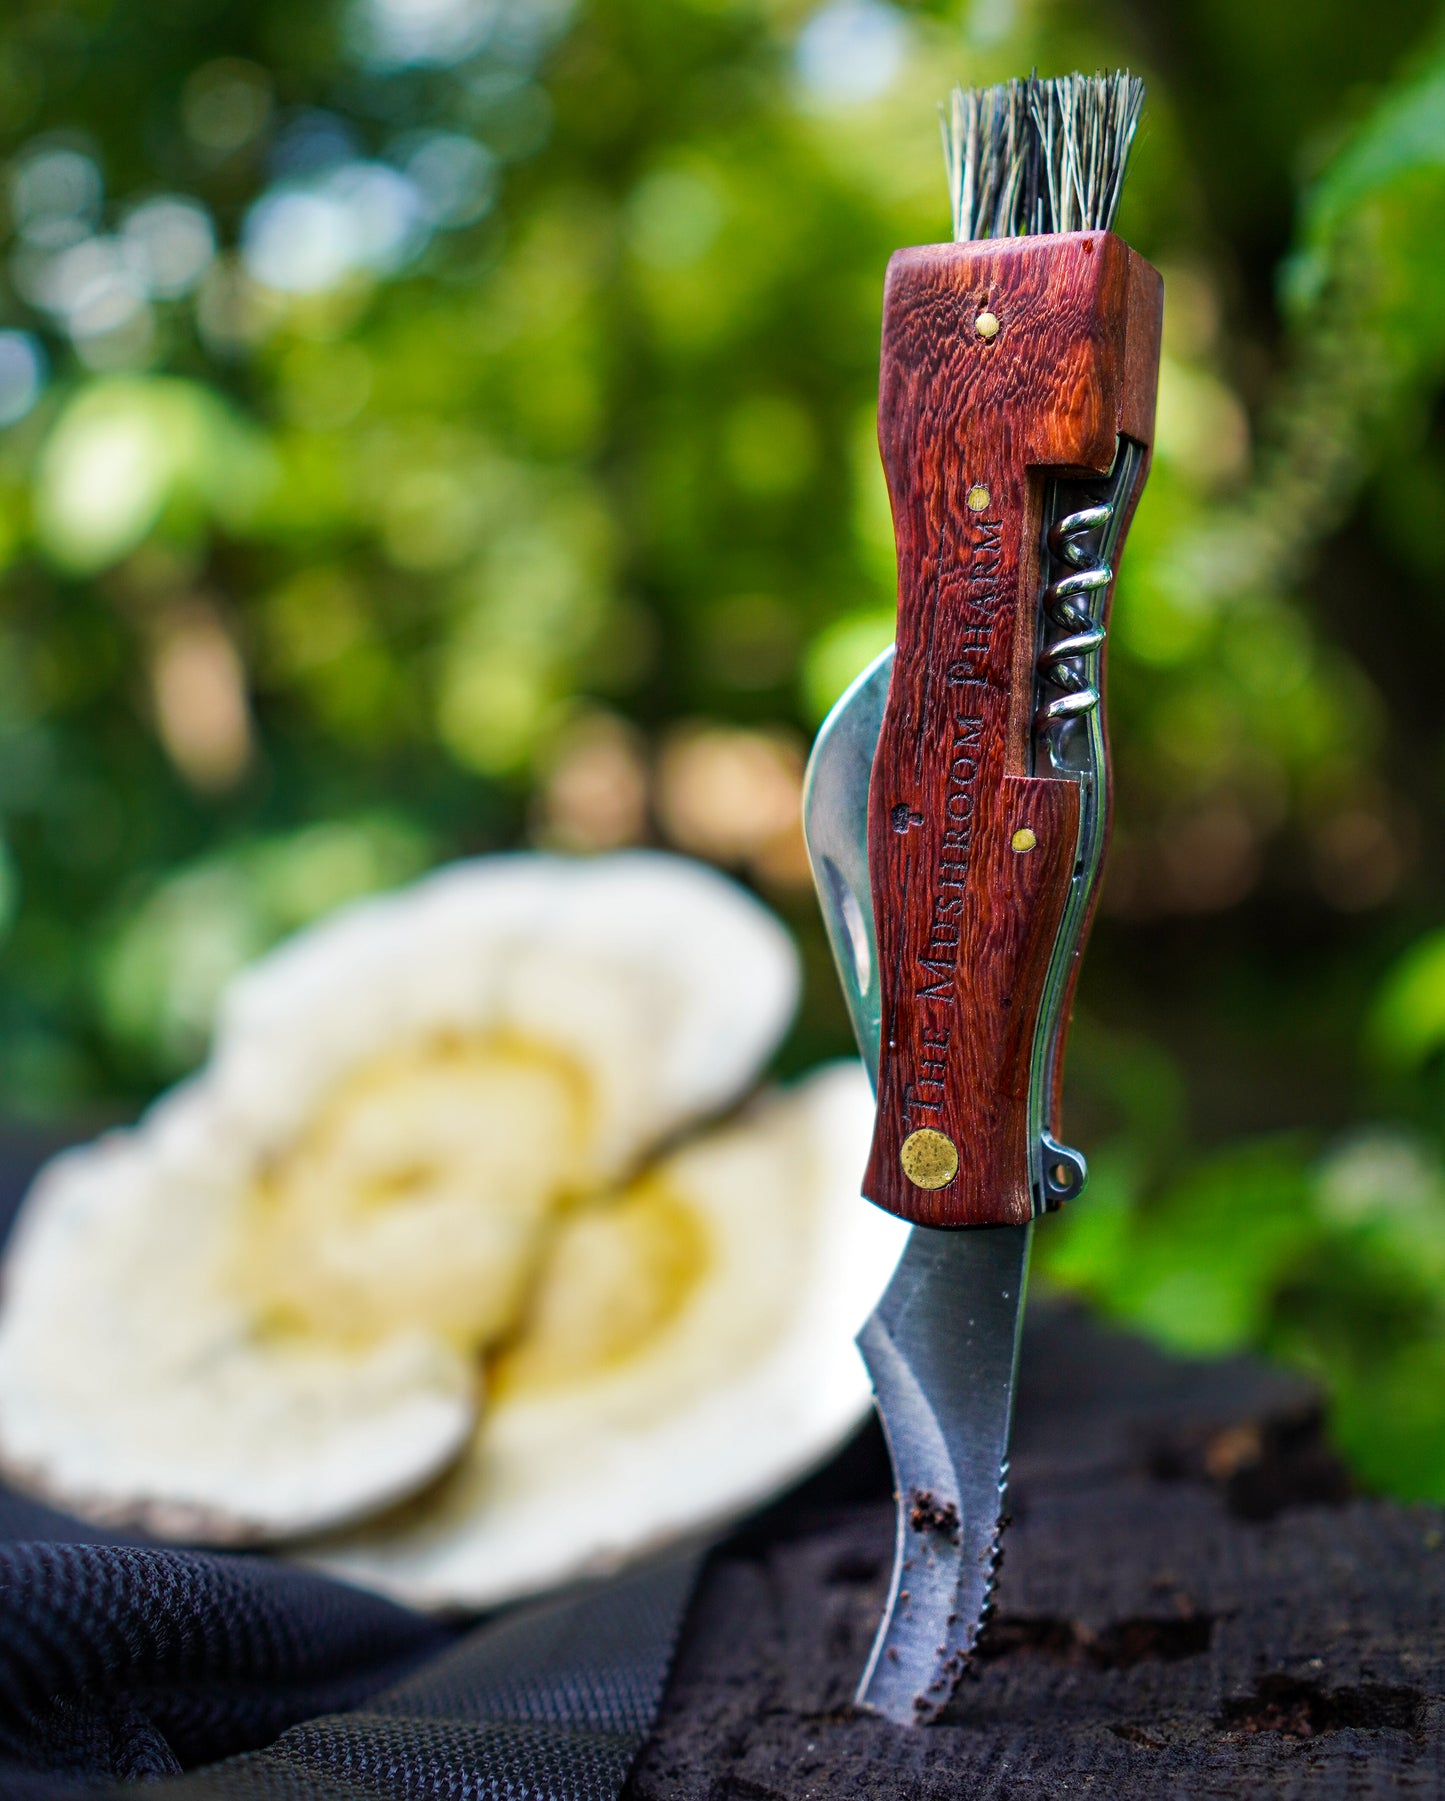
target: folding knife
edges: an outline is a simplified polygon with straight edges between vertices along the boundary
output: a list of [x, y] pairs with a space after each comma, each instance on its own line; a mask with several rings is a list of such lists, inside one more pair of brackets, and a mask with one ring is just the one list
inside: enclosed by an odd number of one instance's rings
[[860, 1051], [875, 1079], [876, 1123], [862, 1194], [914, 1225], [895, 1277], [860, 1335], [894, 1465], [898, 1506], [895, 1568], [882, 1622], [858, 1692], [859, 1704], [900, 1722], [928, 1722], [950, 1701], [990, 1604], [998, 1555], [1018, 1343], [1033, 1220], [1081, 1193], [1086, 1163], [1058, 1137], [1064, 1038], [1110, 822], [1101, 669], [1115, 565], [1146, 474], [1152, 436], [1163, 289], [1158, 273], [1110, 231], [1095, 230], [998, 238], [903, 250], [891, 259], [885, 287], [879, 432], [898, 545], [897, 643], [858, 678], [821, 728], [806, 775], [805, 828], [824, 918]]

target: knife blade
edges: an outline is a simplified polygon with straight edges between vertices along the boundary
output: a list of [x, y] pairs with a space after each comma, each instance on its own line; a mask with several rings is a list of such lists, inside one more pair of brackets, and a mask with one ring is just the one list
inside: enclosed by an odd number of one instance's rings
[[[1033, 1220], [1080, 1193], [1087, 1167], [1056, 1135], [1068, 1013], [1110, 821], [1101, 665], [1117, 554], [1148, 469], [1163, 292], [1157, 272], [1097, 222], [1057, 233], [1035, 199], [1018, 213], [1028, 234], [898, 252], [890, 263], [885, 292], [879, 435], [899, 551], [898, 642], [858, 678], [820, 729], [804, 784], [804, 831], [847, 1008], [879, 1104], [863, 1195], [914, 1223], [899, 1269], [859, 1337], [893, 1459], [897, 1505], [895, 1563], [883, 1617], [858, 1693], [859, 1704], [901, 1723], [932, 1721], [950, 1701], [990, 1605], [997, 1562], [1021, 1319]], [[1096, 146], [1104, 120], [1126, 153], [1140, 96], [1124, 76], [987, 89], [964, 104], [973, 147], [955, 145], [955, 195], [973, 196], [990, 168], [986, 126], [1015, 134], [1032, 119], [1037, 164], [1022, 182], [1036, 197], [1081, 114]], [[1093, 171], [1114, 203], [1122, 173], [1106, 156]]]

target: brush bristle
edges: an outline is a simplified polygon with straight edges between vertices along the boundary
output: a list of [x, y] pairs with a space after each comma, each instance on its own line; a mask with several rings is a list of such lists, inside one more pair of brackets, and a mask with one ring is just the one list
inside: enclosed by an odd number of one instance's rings
[[943, 119], [944, 152], [948, 169], [955, 241], [1082, 230], [1107, 230], [1112, 226], [1144, 97], [1144, 83], [1124, 70], [1106, 75], [1017, 80], [982, 89], [955, 89]]

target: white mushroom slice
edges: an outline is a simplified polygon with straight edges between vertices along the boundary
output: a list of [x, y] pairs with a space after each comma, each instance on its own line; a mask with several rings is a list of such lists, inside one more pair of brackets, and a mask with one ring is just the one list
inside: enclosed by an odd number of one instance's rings
[[430, 1333], [395, 1331], [357, 1350], [267, 1331], [242, 1301], [232, 1276], [244, 1191], [233, 1163], [218, 1155], [203, 1096], [193, 1089], [179, 1093], [135, 1133], [116, 1133], [53, 1162], [29, 1198], [7, 1265], [5, 1306], [0, 1318], [0, 1436], [6, 1473], [57, 1505], [104, 1523], [205, 1542], [238, 1543], [293, 1536], [371, 1512], [415, 1490], [453, 1460], [476, 1419], [475, 1373], [469, 1360]]
[[136, 1127], [57, 1161], [31, 1191], [8, 1262], [0, 1328], [0, 1470], [85, 1516], [211, 1542], [285, 1539], [347, 1522], [414, 1492], [444, 1470], [472, 1436], [482, 1353], [516, 1331], [560, 1212], [620, 1179], [677, 1127], [740, 1096], [787, 1025], [796, 997], [796, 956], [782, 925], [726, 877], [678, 858], [642, 852], [587, 862], [522, 855], [458, 864], [400, 893], [367, 902], [301, 935], [245, 973], [225, 1002], [212, 1062]]
[[596, 1571], [737, 1515], [825, 1458], [860, 1421], [868, 1405], [868, 1384], [851, 1339], [891, 1275], [908, 1228], [857, 1197], [874, 1108], [862, 1069], [852, 1064], [828, 1068], [683, 1148], [615, 1196], [568, 1215], [554, 1241], [524, 1329], [494, 1364], [491, 1398], [468, 1456], [439, 1486], [391, 1515], [305, 1549], [305, 1557], [336, 1576], [424, 1607], [485, 1607]]

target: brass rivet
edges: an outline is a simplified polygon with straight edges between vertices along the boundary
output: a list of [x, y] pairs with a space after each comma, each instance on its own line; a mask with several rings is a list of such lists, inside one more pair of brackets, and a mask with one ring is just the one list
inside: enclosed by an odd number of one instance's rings
[[985, 309], [978, 314], [975, 320], [975, 331], [983, 339], [990, 340], [996, 336], [1000, 328], [1000, 322], [996, 315], [990, 310]]
[[970, 510], [977, 512], [981, 512], [987, 509], [990, 503], [990, 494], [988, 488], [980, 484], [976, 484], [969, 489], [966, 496], [966, 503]]
[[921, 1128], [911, 1133], [904, 1141], [900, 1149], [900, 1162], [906, 1177], [916, 1187], [931, 1190], [942, 1188], [954, 1179], [959, 1169], [959, 1156], [955, 1144], [944, 1132], [931, 1128]]
[[1037, 845], [1037, 837], [1032, 829], [1026, 827], [1016, 830], [1013, 834], [1011, 840], [1011, 847], [1015, 852], [1022, 853], [1030, 851]]

